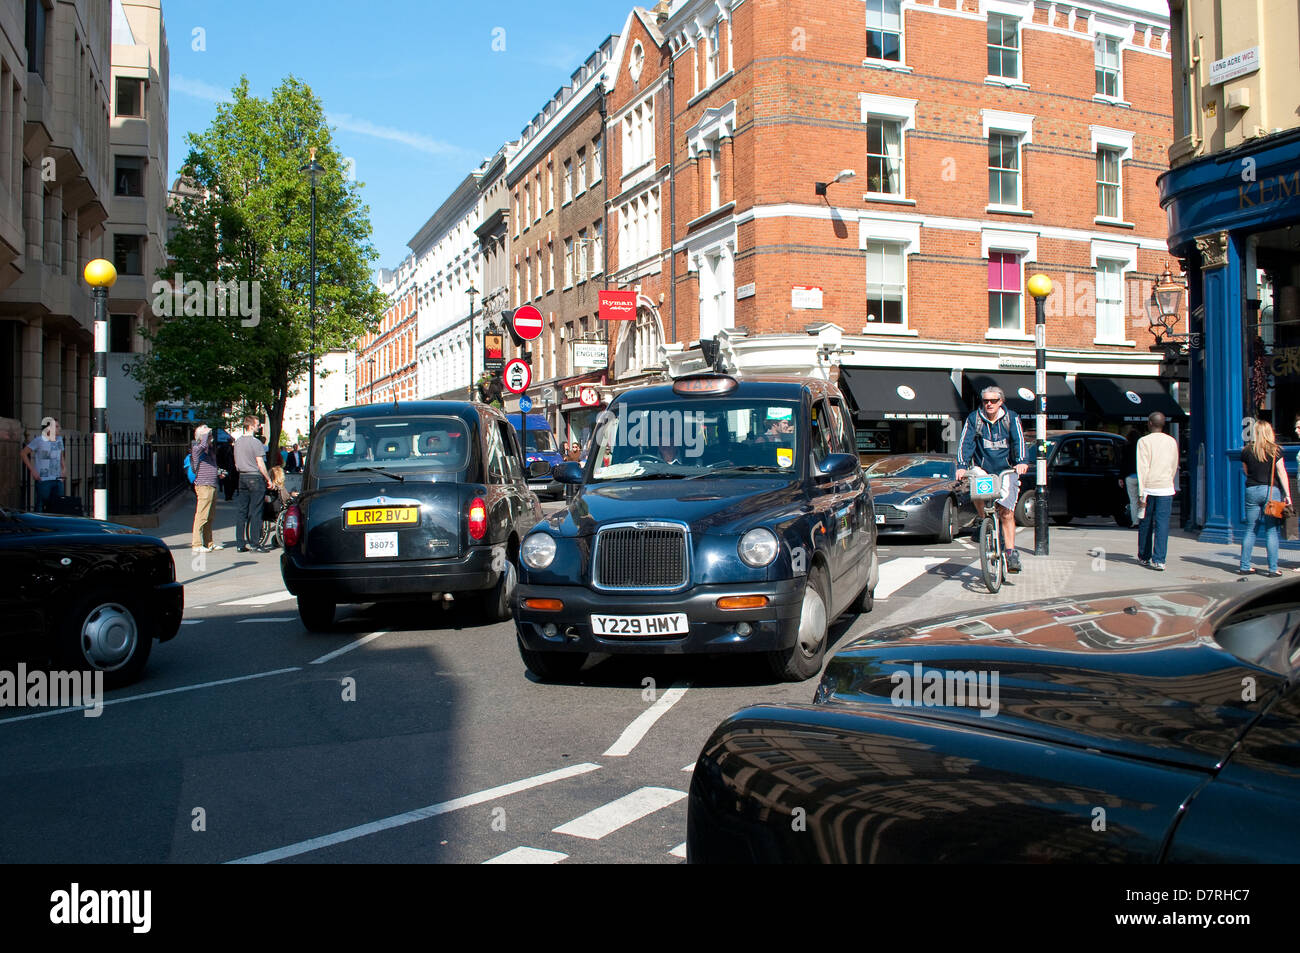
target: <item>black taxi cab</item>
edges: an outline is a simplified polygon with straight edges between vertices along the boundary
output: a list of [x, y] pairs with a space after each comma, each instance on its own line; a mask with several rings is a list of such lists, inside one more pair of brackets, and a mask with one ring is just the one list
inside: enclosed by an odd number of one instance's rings
[[325, 630], [333, 624], [337, 604], [426, 599], [448, 596], [479, 602], [488, 620], [509, 619], [516, 580], [515, 559], [524, 533], [542, 517], [541, 505], [527, 484], [515, 431], [500, 411], [482, 404], [448, 401], [411, 401], [364, 405], [334, 411], [319, 419], [306, 460], [301, 493], [285, 514], [281, 571], [287, 589], [297, 597], [300, 619], [309, 630]]
[[871, 495], [857, 456], [851, 417], [837, 388], [823, 380], [701, 374], [621, 393], [597, 421], [586, 467], [571, 462], [555, 468], [561, 482], [582, 484], [570, 506], [534, 527], [522, 542], [515, 614], [520, 653], [527, 668], [542, 680], [575, 676], [590, 654], [765, 653], [777, 678], [802, 681], [819, 673], [826, 651], [829, 623], [848, 609], [870, 610], [879, 576]]

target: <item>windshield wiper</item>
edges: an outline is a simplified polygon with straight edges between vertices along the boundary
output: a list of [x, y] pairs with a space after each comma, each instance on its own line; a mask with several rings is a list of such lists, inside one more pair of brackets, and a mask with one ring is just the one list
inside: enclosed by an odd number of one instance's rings
[[341, 469], [337, 472], [355, 472], [364, 471], [378, 473], [396, 480], [399, 482], [405, 482], [405, 478], [399, 474], [393, 473], [381, 468], [365, 466], [345, 469]]

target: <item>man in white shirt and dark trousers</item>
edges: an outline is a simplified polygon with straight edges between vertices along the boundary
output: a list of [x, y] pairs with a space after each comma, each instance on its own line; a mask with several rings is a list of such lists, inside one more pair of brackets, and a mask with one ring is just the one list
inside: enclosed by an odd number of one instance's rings
[[1160, 571], [1165, 571], [1168, 535], [1173, 498], [1176, 492], [1179, 451], [1177, 440], [1164, 432], [1166, 417], [1158, 411], [1148, 416], [1149, 433], [1137, 442], [1137, 470], [1139, 489], [1139, 510], [1138, 559], [1141, 565]]

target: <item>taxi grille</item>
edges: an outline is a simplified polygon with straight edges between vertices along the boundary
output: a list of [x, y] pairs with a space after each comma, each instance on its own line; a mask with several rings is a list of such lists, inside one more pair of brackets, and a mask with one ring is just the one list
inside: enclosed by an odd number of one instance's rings
[[598, 532], [596, 540], [593, 582], [597, 588], [614, 589], [670, 589], [679, 587], [687, 583], [687, 549], [685, 528], [676, 524], [654, 523], [641, 526], [629, 525], [604, 528]]

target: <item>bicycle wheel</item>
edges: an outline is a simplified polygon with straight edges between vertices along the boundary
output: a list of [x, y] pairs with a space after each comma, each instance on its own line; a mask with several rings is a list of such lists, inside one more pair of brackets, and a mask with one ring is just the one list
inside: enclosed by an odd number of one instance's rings
[[991, 593], [999, 592], [1003, 579], [1003, 565], [999, 534], [1000, 530], [995, 520], [990, 516], [986, 516], [981, 524], [980, 539], [980, 562], [983, 581]]

